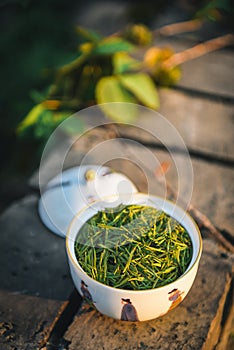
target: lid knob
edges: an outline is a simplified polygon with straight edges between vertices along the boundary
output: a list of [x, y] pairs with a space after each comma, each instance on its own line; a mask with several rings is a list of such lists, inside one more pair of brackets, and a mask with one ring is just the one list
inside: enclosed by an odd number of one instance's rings
[[96, 171], [92, 169], [90, 169], [85, 172], [85, 177], [86, 181], [93, 181], [96, 177]]

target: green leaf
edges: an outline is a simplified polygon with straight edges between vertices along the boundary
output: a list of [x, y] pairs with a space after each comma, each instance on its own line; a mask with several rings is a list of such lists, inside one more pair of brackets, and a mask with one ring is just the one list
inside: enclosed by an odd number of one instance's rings
[[99, 34], [92, 30], [85, 28], [81, 26], [77, 26], [76, 29], [76, 33], [80, 36], [86, 40], [93, 42], [95, 42], [101, 40], [102, 38]]
[[158, 109], [160, 104], [159, 101], [158, 93], [153, 81], [147, 74], [141, 73], [137, 73], [135, 74], [127, 74], [119, 75], [118, 78], [122, 85], [130, 91], [136, 96], [138, 100], [146, 106], [153, 109]]
[[[132, 122], [135, 118], [137, 114], [137, 108], [136, 101], [132, 94], [123, 87], [120, 83], [117, 77], [110, 76], [108, 77], [101, 78], [97, 84], [95, 94], [96, 92], [96, 99], [98, 104], [100, 104], [100, 108], [104, 111], [105, 114], [115, 121], [119, 122], [128, 123]], [[116, 103], [110, 103], [114, 101]]]
[[16, 132], [19, 134], [23, 133], [27, 128], [35, 124], [39, 118], [41, 114], [44, 110], [44, 108], [42, 104], [38, 104], [30, 110], [30, 111], [26, 116], [22, 122], [21, 122], [17, 128]]
[[124, 52], [118, 52], [114, 54], [113, 58], [113, 62], [114, 74], [120, 74], [128, 71], [139, 69], [141, 66], [141, 62], [131, 57], [128, 53]]
[[45, 109], [44, 109], [40, 115], [37, 121], [34, 126], [34, 130], [33, 128], [35, 138], [38, 139], [44, 138], [48, 137], [51, 133], [52, 132], [51, 125], [52, 117], [53, 113], [51, 110]]
[[19, 125], [17, 129], [17, 133], [25, 136], [28, 135], [35, 137], [37, 139], [48, 138], [57, 126], [73, 113], [70, 111], [63, 111], [51, 110], [45, 107], [45, 103], [42, 103], [37, 105], [33, 108]]
[[123, 39], [116, 37], [110, 37], [103, 39], [97, 46], [93, 51], [95, 54], [106, 55], [111, 55], [117, 52], [123, 51], [125, 52], [129, 52], [133, 50], [135, 46], [127, 41]]
[[204, 18], [208, 19], [212, 21], [216, 21], [220, 20], [220, 11], [228, 13], [231, 15], [232, 11], [233, 13], [233, 8], [231, 5], [231, 1], [227, 0], [212, 0], [214, 1], [205, 2], [205, 5], [198, 10], [195, 14], [195, 18]]
[[44, 101], [45, 100], [46, 100], [47, 93], [43, 92], [45, 93], [42, 93], [34, 89], [29, 92], [29, 93], [32, 100], [37, 104], [38, 104]]
[[34, 126], [34, 132], [35, 138], [40, 139], [44, 139], [48, 138], [58, 125], [71, 115], [71, 111], [53, 111], [48, 109], [44, 109], [44, 110], [40, 115], [37, 122]]
[[58, 69], [58, 73], [61, 75], [69, 74], [75, 70], [76, 70], [82, 66], [90, 55], [90, 51], [86, 52], [83, 51], [78, 57], [69, 63], [62, 66]]

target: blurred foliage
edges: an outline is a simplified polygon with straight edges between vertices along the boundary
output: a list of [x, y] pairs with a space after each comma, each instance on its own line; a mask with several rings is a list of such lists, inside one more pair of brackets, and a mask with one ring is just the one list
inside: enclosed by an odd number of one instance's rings
[[[75, 26], [77, 14], [83, 4], [74, 0], [68, 4], [62, 0], [49, 0], [42, 2], [31, 0], [0, 0], [0, 19], [1, 81], [2, 85], [1, 94], [1, 124], [0, 135], [2, 143], [7, 146], [8, 154], [4, 153], [4, 147], [0, 151], [2, 157], [9, 161], [9, 154], [18, 161], [19, 153], [23, 153], [23, 161], [28, 164], [27, 159], [36, 159], [35, 152], [39, 155], [43, 146], [42, 140], [46, 140], [55, 127], [69, 115], [78, 110], [97, 103], [116, 101], [136, 102], [156, 109], [159, 105], [157, 87], [161, 85], [171, 86], [180, 79], [181, 72], [179, 67], [165, 68], [164, 62], [174, 54], [170, 48], [164, 48], [152, 47], [153, 32], [146, 26], [160, 14], [164, 8], [171, 5], [173, 1], [166, 3], [161, 0], [157, 3], [157, 9], [154, 1], [144, 1], [136, 0], [129, 8], [128, 18], [135, 23], [140, 21], [146, 24], [139, 24], [129, 25], [121, 32], [108, 37], [104, 37], [91, 30]], [[192, 12], [201, 18], [220, 18], [215, 13], [221, 15], [234, 12], [229, 0], [196, 0], [192, 2], [185, 0], [184, 3], [192, 4]], [[129, 112], [122, 110], [111, 111], [105, 108], [105, 112], [111, 119], [121, 121], [121, 117], [126, 121], [133, 120], [135, 111], [133, 107]], [[140, 60], [135, 54], [138, 48], [144, 47], [145, 55]], [[21, 136], [20, 141], [15, 134], [16, 129]]]
[[229, 17], [233, 17], [234, 13], [234, 8], [233, 1], [229, 0], [206, 0], [202, 2], [200, 7], [198, 11], [196, 12], [195, 17], [206, 19], [213, 21], [217, 21], [221, 20], [225, 16], [229, 15]]
[[176, 66], [169, 68], [164, 65], [165, 62], [174, 55], [174, 51], [170, 48], [164, 48], [152, 47], [147, 50], [145, 54], [144, 60], [145, 64], [149, 68], [154, 79], [159, 85], [164, 86], [171, 86], [173, 85], [180, 80], [181, 76], [181, 72], [180, 67]]
[[[69, 115], [83, 108], [96, 104], [103, 104], [111, 102], [122, 102], [140, 104], [153, 109], [159, 109], [159, 99], [157, 89], [157, 84], [169, 86], [177, 82], [180, 77], [180, 71], [178, 67], [168, 69], [163, 63], [174, 54], [170, 48], [152, 48], [153, 33], [146, 25], [134, 24], [115, 34], [104, 38], [94, 31], [77, 26], [76, 32], [82, 42], [78, 47], [77, 57], [69, 63], [62, 66], [55, 71], [53, 83], [49, 86], [47, 95], [43, 98], [39, 92], [34, 91], [33, 96], [37, 103], [18, 126], [17, 131], [20, 135], [30, 135], [35, 138], [47, 137], [56, 126]], [[123, 105], [115, 108], [101, 105], [105, 114], [113, 120], [120, 122], [132, 122], [136, 114], [136, 108]], [[141, 59], [134, 57], [136, 51], [142, 46], [146, 47], [146, 55]]]
[[0, 133], [1, 143], [0, 156], [4, 179], [6, 176], [6, 167], [10, 174], [13, 169], [23, 173], [32, 171], [38, 162], [43, 145], [38, 139], [33, 138], [29, 135], [23, 139], [19, 139], [15, 133], [15, 129], [19, 123], [28, 112], [35, 104], [35, 100], [41, 96], [41, 102], [45, 99], [56, 68], [69, 62], [77, 56], [76, 47], [79, 43], [79, 38], [74, 31], [74, 6], [69, 6], [62, 0], [48, 0], [45, 2], [41, 2], [30, 0], [0, 0], [0, 32], [1, 82], [0, 96], [1, 116], [1, 124]]

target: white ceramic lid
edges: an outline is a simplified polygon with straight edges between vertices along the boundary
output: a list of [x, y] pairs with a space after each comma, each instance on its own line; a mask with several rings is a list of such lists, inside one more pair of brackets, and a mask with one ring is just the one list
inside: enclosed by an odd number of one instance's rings
[[54, 233], [63, 237], [65, 237], [70, 223], [74, 216], [83, 208], [92, 202], [99, 200], [103, 197], [108, 196], [113, 194], [117, 195], [129, 193], [134, 193], [138, 192], [137, 189], [130, 179], [120, 173], [115, 172], [108, 167], [103, 167], [95, 165], [86, 165], [82, 166], [77, 166], [64, 171], [49, 181], [43, 192], [39, 201], [38, 211], [41, 219], [44, 224], [48, 228]]

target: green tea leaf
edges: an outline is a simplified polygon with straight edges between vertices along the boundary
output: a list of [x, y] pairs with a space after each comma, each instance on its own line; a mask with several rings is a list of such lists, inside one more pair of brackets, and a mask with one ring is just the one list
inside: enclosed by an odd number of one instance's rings
[[116, 37], [110, 37], [103, 39], [97, 46], [93, 51], [95, 54], [106, 55], [111, 55], [117, 52], [122, 52], [120, 51], [129, 52], [133, 50], [135, 46], [127, 41], [123, 39]]
[[[122, 204], [116, 207], [100, 210], [84, 224], [79, 231], [74, 247], [77, 260], [86, 273], [91, 277], [100, 282], [113, 287], [132, 290], [143, 290], [155, 288], [166, 285], [174, 281], [182, 275], [188, 267], [191, 260], [193, 251], [191, 239], [188, 233], [182, 225], [176, 220], [164, 212], [155, 208], [138, 204], [124, 205]], [[178, 252], [182, 259], [176, 259]], [[180, 249], [183, 244], [184, 250]]]
[[138, 99], [138, 100], [146, 106], [150, 108], [157, 109], [159, 108], [159, 100], [158, 93], [153, 81], [147, 74], [142, 73], [138, 73], [136, 74], [127, 74], [119, 75], [118, 78], [122, 85], [134, 94]]
[[[101, 78], [97, 84], [95, 94], [96, 92], [96, 99], [101, 108], [107, 116], [111, 117], [115, 121], [128, 123], [134, 120], [136, 116], [137, 112], [137, 105], [135, 105], [136, 101], [132, 94], [123, 87], [117, 77], [111, 76], [107, 77]], [[114, 104], [108, 104], [111, 102], [117, 102]], [[121, 101], [123, 103], [117, 103]]]
[[124, 52], [118, 52], [114, 54], [113, 58], [113, 62], [114, 74], [119, 74], [133, 70], [139, 69], [141, 65], [141, 62], [135, 59], [128, 55], [128, 53]]

